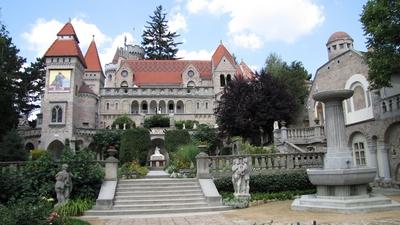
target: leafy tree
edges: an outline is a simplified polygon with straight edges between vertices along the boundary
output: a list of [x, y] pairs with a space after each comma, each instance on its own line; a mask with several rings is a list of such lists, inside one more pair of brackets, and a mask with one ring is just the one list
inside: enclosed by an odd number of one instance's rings
[[206, 143], [209, 151], [215, 150], [215, 149], [217, 146], [219, 141], [218, 136], [217, 129], [209, 127], [208, 125], [204, 124], [200, 124], [197, 129], [193, 134], [193, 138], [196, 142], [201, 143]]
[[3, 136], [2, 142], [0, 144], [0, 161], [23, 161], [28, 159], [28, 152], [25, 151], [24, 147], [23, 140], [18, 134], [15, 130], [10, 130], [7, 134]]
[[150, 134], [148, 130], [144, 128], [136, 128], [130, 129], [125, 131], [122, 136], [121, 141], [121, 145], [119, 154], [119, 158], [122, 163], [129, 162], [133, 160], [138, 160], [142, 166], [146, 164], [147, 153], [149, 148], [151, 144], [150, 138]]
[[400, 30], [400, 1], [380, 0], [370, 0], [364, 5], [360, 20], [363, 25], [364, 34], [367, 36], [367, 47], [373, 50], [366, 53], [367, 61], [369, 68], [369, 74], [368, 78], [371, 84], [371, 88], [391, 87], [391, 75], [400, 73], [400, 40], [399, 36]]
[[93, 136], [93, 141], [95, 149], [92, 149], [102, 156], [110, 145], [113, 145], [118, 150], [121, 142], [121, 138], [123, 130], [102, 130], [98, 132]]
[[122, 115], [124, 116], [120, 116], [114, 120], [112, 124], [112, 128], [114, 128], [118, 127], [119, 129], [123, 129], [125, 123], [125, 128], [127, 129], [134, 128], [135, 126], [135, 122], [130, 118], [126, 115]]
[[240, 136], [250, 140], [253, 143], [258, 143], [259, 137], [262, 133], [272, 134], [272, 130], [273, 122], [277, 120], [284, 120], [290, 123], [294, 119], [296, 111], [296, 101], [292, 94], [288, 90], [288, 86], [278, 78], [266, 74], [264, 69], [256, 80], [249, 81], [242, 79], [235, 79], [226, 86], [216, 109], [217, 122], [222, 133], [229, 136]]
[[19, 50], [13, 43], [6, 28], [0, 21], [0, 103], [0, 118], [5, 118], [0, 126], [0, 139], [8, 131], [16, 127], [18, 123], [18, 117], [22, 114], [28, 115], [34, 109], [38, 107], [35, 101], [37, 101], [40, 93], [44, 85], [44, 78], [45, 72], [43, 59], [38, 59], [23, 71], [22, 66], [26, 61], [24, 57], [18, 56]]
[[276, 53], [272, 53], [267, 57], [264, 69], [266, 73], [270, 74], [283, 82], [287, 84], [288, 88], [292, 95], [296, 97], [297, 104], [298, 109], [305, 104], [305, 101], [308, 95], [308, 88], [305, 81], [311, 79], [311, 75], [304, 67], [302, 63], [298, 61], [294, 61], [289, 64], [283, 61]]
[[181, 144], [182, 145], [189, 144], [191, 143], [191, 139], [190, 135], [187, 130], [167, 130], [163, 133], [165, 133], [165, 146], [167, 151], [170, 152], [175, 152]]
[[177, 45], [183, 44], [180, 42], [175, 42], [174, 39], [180, 36], [176, 32], [172, 32], [168, 31], [168, 22], [166, 19], [166, 14], [163, 10], [161, 5], [156, 8], [153, 16], [150, 16], [151, 21], [147, 21], [147, 25], [142, 35], [143, 40], [142, 44], [145, 50], [146, 58], [149, 59], [165, 60], [168, 59], [175, 59], [178, 50]]

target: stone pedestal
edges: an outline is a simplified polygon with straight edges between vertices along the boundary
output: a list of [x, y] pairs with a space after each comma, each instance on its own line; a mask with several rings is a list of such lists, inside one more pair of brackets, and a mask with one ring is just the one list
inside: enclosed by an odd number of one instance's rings
[[353, 163], [351, 150], [347, 146], [347, 139], [345, 133], [345, 126], [342, 102], [353, 95], [353, 90], [335, 90], [331, 91], [326, 91], [315, 94], [312, 98], [325, 104], [325, 132], [327, 140], [327, 152], [325, 156], [323, 169], [308, 169], [307, 172], [311, 183], [317, 186], [317, 194], [313, 195], [305, 195], [300, 198], [295, 200], [292, 204], [292, 209], [297, 210], [324, 211], [330, 211], [344, 213], [360, 212], [389, 210], [394, 209], [400, 209], [400, 204], [382, 196], [373, 196], [369, 195], [367, 190], [368, 184], [374, 180], [376, 175], [376, 168], [366, 167], [354, 167]]
[[209, 163], [208, 154], [204, 152], [200, 152], [196, 157], [197, 165], [197, 173], [196, 175], [198, 179], [207, 179], [211, 178], [211, 176], [209, 170]]

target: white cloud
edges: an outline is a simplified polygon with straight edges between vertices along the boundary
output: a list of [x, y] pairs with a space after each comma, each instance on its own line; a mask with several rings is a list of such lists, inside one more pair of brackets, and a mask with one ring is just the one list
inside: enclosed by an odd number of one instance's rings
[[248, 34], [244, 34], [240, 33], [239, 34], [235, 34], [232, 36], [233, 40], [233, 43], [238, 46], [240, 46], [244, 48], [255, 49], [261, 48], [263, 44], [262, 41], [259, 36], [253, 33]]
[[176, 12], [176, 13], [171, 14], [170, 18], [168, 22], [168, 26], [170, 31], [173, 32], [180, 31], [178, 30], [185, 31], [187, 30], [187, 26], [186, 19], [180, 12]]
[[189, 51], [182, 49], [178, 51], [177, 56], [179, 58], [181, 58], [187, 60], [210, 60], [213, 53], [213, 52], [208, 51], [203, 49], [198, 51]]
[[[53, 43], [56, 38], [56, 34], [61, 30], [65, 23], [53, 19], [49, 20], [41, 19], [37, 19], [32, 26], [31, 30], [22, 34], [22, 38], [23, 37], [27, 43], [28, 50], [37, 52], [37, 56], [41, 57], [49, 47]], [[74, 18], [71, 22], [73, 25], [79, 39], [81, 49], [86, 49], [92, 40], [92, 36], [95, 35], [96, 43], [98, 47], [105, 43], [110, 42], [112, 38], [110, 38], [102, 32], [100, 30], [95, 24], [88, 23], [82, 19], [78, 18]]]
[[[323, 7], [316, 4], [311, 0], [282, 0], [278, 1], [258, 0], [253, 0], [250, 4], [248, 1], [236, 0], [188, 0], [186, 7], [190, 13], [199, 13], [203, 11], [218, 15], [228, 14], [230, 18], [228, 25], [228, 35], [233, 39], [234, 43], [246, 48], [250, 48], [261, 47], [263, 42], [270, 41], [282, 41], [288, 43], [292, 43], [311, 32], [324, 21]], [[248, 43], [254, 41], [256, 43]]]
[[116, 36], [112, 41], [110, 46], [108, 47], [106, 47], [99, 51], [99, 55], [102, 65], [104, 65], [108, 63], [111, 63], [112, 60], [118, 47], [122, 47], [124, 45], [125, 37], [126, 37], [128, 45], [129, 44], [133, 44], [136, 42], [133, 37], [131, 33], [124, 32]]

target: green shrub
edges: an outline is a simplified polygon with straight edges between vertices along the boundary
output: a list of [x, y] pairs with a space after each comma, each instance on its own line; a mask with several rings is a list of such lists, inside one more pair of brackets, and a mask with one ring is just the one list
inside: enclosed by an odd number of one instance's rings
[[135, 129], [126, 130], [123, 134], [121, 140], [121, 145], [120, 149], [119, 158], [122, 163], [129, 162], [136, 160], [142, 165], [146, 165], [147, 153], [151, 143], [150, 138], [150, 134], [148, 130], [143, 128], [133, 128]]
[[209, 151], [214, 151], [217, 146], [219, 141], [218, 136], [217, 129], [209, 127], [209, 126], [205, 124], [201, 124], [193, 134], [193, 137], [194, 141], [198, 144], [206, 144]]
[[146, 128], [161, 127], [169, 127], [170, 125], [170, 121], [168, 117], [165, 117], [161, 115], [155, 115], [147, 118], [145, 118], [143, 126]]
[[175, 152], [181, 144], [182, 145], [183, 145], [191, 143], [191, 141], [190, 134], [185, 130], [169, 130], [165, 131], [165, 146], [168, 152]]
[[135, 126], [135, 122], [130, 118], [126, 115], [125, 115], [117, 117], [114, 121], [113, 120], [112, 127], [113, 129], [117, 128], [119, 129], [123, 129], [125, 123], [125, 128], [128, 129], [134, 128]]
[[[276, 173], [264, 175], [255, 175], [250, 177], [250, 192], [262, 192], [266, 193], [275, 192], [279, 192], [283, 190], [288, 191], [292, 191], [307, 190], [315, 188], [310, 182], [306, 173], [307, 172], [288, 172], [286, 173]], [[231, 177], [226, 177], [218, 179], [214, 181], [217, 188], [220, 192], [233, 192], [233, 187]]]
[[127, 178], [131, 178], [132, 174], [135, 173], [137, 178], [141, 178], [145, 176], [146, 176], [149, 171], [147, 167], [143, 166], [142, 166], [136, 161], [131, 161], [133, 162], [128, 162], [123, 164], [119, 169], [119, 177], [121, 177], [123, 175], [127, 177]]
[[222, 148], [219, 154], [220, 155], [232, 155], [232, 148], [230, 147], [226, 146]]
[[5, 135], [0, 143], [1, 148], [0, 149], [0, 161], [24, 161], [28, 159], [28, 153], [24, 148], [23, 140], [15, 130], [11, 130]]
[[112, 145], [117, 149], [119, 149], [120, 148], [121, 140], [122, 135], [124, 131], [122, 130], [103, 130], [96, 132], [96, 133], [93, 138], [93, 142], [95, 145], [95, 149], [92, 150], [94, 150], [101, 155], [103, 155], [109, 146]]
[[56, 212], [62, 217], [79, 216], [83, 215], [83, 213], [87, 210], [91, 209], [94, 203], [95, 202], [91, 199], [89, 199], [85, 198], [87, 199], [81, 199], [69, 200], [64, 204], [56, 208]]
[[33, 203], [20, 200], [18, 201], [11, 202], [6, 206], [0, 204], [0, 224], [5, 225], [33, 225], [31, 224], [39, 225], [43, 225], [47, 224], [47, 219], [52, 209], [52, 205], [48, 202], [44, 201], [38, 201]]
[[240, 141], [240, 148], [241, 154], [266, 154], [275, 153], [275, 147], [273, 146], [268, 147], [260, 146], [254, 146], [252, 145], [248, 142], [239, 137], [234, 137], [237, 138], [235, 139]]
[[[195, 164], [196, 162], [196, 158], [195, 158], [199, 152], [199, 149], [193, 144], [189, 144], [185, 145], [180, 145], [175, 153], [172, 154], [172, 164], [177, 166], [178, 169], [189, 168], [191, 163]], [[179, 163], [174, 163], [175, 161], [179, 161]]]
[[39, 149], [34, 149], [30, 152], [31, 156], [31, 159], [34, 160], [35, 160], [41, 157], [46, 151], [47, 150]]

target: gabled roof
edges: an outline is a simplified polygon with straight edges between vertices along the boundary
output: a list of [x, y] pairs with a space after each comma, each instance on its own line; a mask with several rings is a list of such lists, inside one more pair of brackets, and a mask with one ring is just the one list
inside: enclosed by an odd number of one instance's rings
[[70, 22], [67, 22], [64, 26], [57, 34], [57, 36], [73, 36], [77, 41], [79, 44], [79, 40], [74, 29], [74, 28]]
[[237, 75], [242, 76], [244, 77], [242, 78], [250, 79], [254, 79], [255, 74], [254, 73], [247, 65], [243, 60], [242, 60], [240, 64], [237, 67]]
[[89, 46], [85, 56], [85, 61], [87, 66], [86, 71], [97, 72], [101, 72], [102, 70], [101, 64], [97, 48], [96, 44], [94, 40], [93, 39], [91, 43]]
[[200, 78], [205, 79], [211, 79], [212, 75], [211, 61], [197, 60], [124, 60], [123, 63], [127, 64], [133, 73], [133, 80], [136, 85], [178, 85], [182, 83], [182, 74], [186, 69], [189, 65], [193, 65], [200, 74]]
[[86, 69], [86, 64], [83, 55], [79, 46], [79, 42], [77, 38], [74, 30], [72, 26], [72, 24], [68, 23], [58, 32], [58, 36], [69, 35], [71, 35], [75, 37], [71, 39], [66, 38], [68, 39], [57, 38], [49, 48], [44, 55], [46, 57], [60, 57], [67, 56], [78, 57], [78, 58], [84, 66]]
[[219, 64], [223, 57], [224, 55], [228, 61], [233, 65], [237, 64], [235, 62], [235, 61], [232, 56], [222, 43], [217, 47], [217, 48], [212, 57], [212, 62], [215, 68], [218, 64]]

